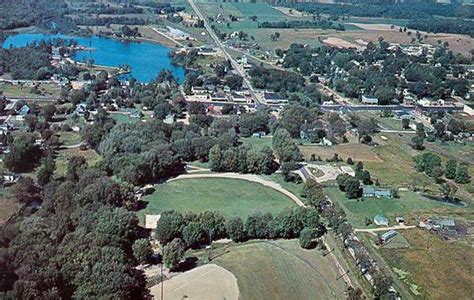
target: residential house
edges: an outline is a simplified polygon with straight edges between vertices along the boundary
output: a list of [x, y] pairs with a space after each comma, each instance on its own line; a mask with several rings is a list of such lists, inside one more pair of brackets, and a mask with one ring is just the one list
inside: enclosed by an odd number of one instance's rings
[[392, 196], [392, 194], [390, 190], [386, 189], [382, 189], [372, 186], [363, 186], [363, 197], [367, 197], [386, 198], [391, 198]]
[[79, 116], [83, 116], [87, 111], [87, 107], [86, 103], [81, 103], [77, 104], [75, 109], [74, 114], [78, 115]]
[[275, 93], [268, 92], [264, 92], [264, 96], [263, 94], [266, 103], [269, 104], [288, 104], [288, 99]]
[[363, 95], [362, 98], [362, 104], [377, 105], [379, 100], [378, 99], [378, 98], [366, 96]]
[[30, 111], [30, 109], [28, 105], [27, 104], [23, 105], [19, 110], [17, 110], [18, 115], [23, 116], [21, 117], [25, 117]]

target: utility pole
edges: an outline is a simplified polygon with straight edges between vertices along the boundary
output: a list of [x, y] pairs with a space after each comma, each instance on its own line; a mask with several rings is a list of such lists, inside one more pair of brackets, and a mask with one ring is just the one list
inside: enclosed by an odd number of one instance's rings
[[163, 300], [163, 293], [164, 289], [163, 286], [164, 282], [163, 277], [163, 262], [162, 260], [161, 267], [161, 298], [159, 299]]

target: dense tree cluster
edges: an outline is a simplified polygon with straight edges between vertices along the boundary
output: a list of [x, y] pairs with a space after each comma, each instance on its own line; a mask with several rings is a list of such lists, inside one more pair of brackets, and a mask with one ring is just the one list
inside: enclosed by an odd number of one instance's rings
[[[138, 262], [131, 252], [137, 248], [133, 242], [141, 236], [137, 217], [128, 210], [136, 208], [136, 200], [131, 190], [118, 184], [98, 171], [87, 167], [82, 160], [73, 160], [64, 181], [54, 181], [46, 185], [37, 200], [43, 202], [38, 210], [27, 207], [8, 222], [0, 227], [0, 269], [1, 274], [0, 299], [61, 298], [65, 299], [76, 298], [99, 298], [138, 299], [144, 297], [147, 293], [145, 278], [142, 272], [135, 268]], [[30, 187], [23, 194], [32, 195]]]
[[221, 238], [230, 238], [236, 242], [240, 242], [251, 239], [272, 239], [283, 238], [288, 239], [297, 238], [306, 230], [302, 238], [304, 240], [303, 247], [311, 247], [315, 239], [323, 235], [327, 231], [319, 219], [319, 212], [313, 208], [303, 208], [299, 207], [286, 209], [275, 215], [268, 213], [255, 212], [247, 217], [245, 221], [238, 217], [232, 217], [228, 219], [218, 212], [208, 211], [199, 214], [191, 213], [182, 214], [175, 211], [169, 211], [162, 213], [155, 232], [158, 240], [165, 245], [164, 259], [170, 267], [177, 267], [179, 262], [183, 255], [186, 248], [196, 248]]
[[258, 26], [260, 28], [279, 28], [283, 29], [292, 28], [316, 28], [325, 30], [332, 29], [340, 31], [344, 31], [346, 29], [342, 23], [336, 23], [328, 20], [312, 21], [307, 20], [305, 21], [291, 20], [293, 21], [284, 21], [270, 22], [268, 21], [259, 23]]
[[271, 90], [278, 93], [282, 93], [302, 91], [305, 86], [305, 80], [301, 75], [291, 72], [282, 71], [274, 69], [269, 69], [262, 67], [255, 66], [248, 72], [252, 79], [252, 83], [255, 88]]
[[7, 73], [11, 73], [13, 79], [30, 79], [39, 80], [48, 79], [52, 74], [53, 69], [50, 62], [51, 58], [51, 43], [41, 42], [40, 43], [32, 44], [26, 47], [4, 49], [6, 48], [0, 48], [0, 75]]
[[259, 151], [252, 149], [245, 145], [237, 147], [231, 147], [225, 150], [224, 150], [218, 145], [214, 145], [209, 152], [209, 164], [212, 171], [221, 172], [233, 172], [259, 174], [270, 174], [274, 172], [278, 169], [278, 164], [274, 161], [273, 152], [269, 147], [265, 147]]
[[[464, 33], [465, 26], [458, 26], [464, 24], [462, 19], [470, 19], [474, 18], [474, 13], [470, 5], [463, 5], [461, 1], [454, 1], [448, 4], [444, 3], [436, 3], [429, 1], [405, 1], [401, 2], [393, 1], [376, 1], [354, 0], [339, 0], [337, 4], [315, 3], [300, 3], [286, 2], [285, 5], [294, 8], [298, 10], [307, 12], [318, 16], [323, 15], [329, 15], [336, 19], [340, 16], [377, 17], [399, 19], [408, 19], [415, 26], [432, 26], [431, 29], [439, 22], [444, 25], [437, 27], [438, 31], [445, 30], [449, 30], [444, 32]], [[434, 16], [439, 16], [446, 17], [443, 22], [443, 18], [434, 18]], [[348, 2], [357, 5], [347, 5]], [[447, 20], [452, 20], [449, 24]]]

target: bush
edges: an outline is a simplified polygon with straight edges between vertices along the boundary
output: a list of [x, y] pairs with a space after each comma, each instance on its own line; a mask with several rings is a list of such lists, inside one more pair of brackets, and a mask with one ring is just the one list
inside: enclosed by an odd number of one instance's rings
[[317, 235], [317, 229], [305, 227], [300, 233], [299, 240], [300, 246], [305, 249], [312, 249], [316, 247], [317, 245], [317, 241], [316, 243], [315, 239]]

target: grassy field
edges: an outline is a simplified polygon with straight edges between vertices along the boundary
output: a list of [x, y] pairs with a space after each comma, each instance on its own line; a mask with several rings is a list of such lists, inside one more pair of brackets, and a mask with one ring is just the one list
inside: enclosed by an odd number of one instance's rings
[[90, 167], [94, 165], [102, 158], [94, 150], [88, 149], [90, 150], [81, 151], [76, 148], [74, 149], [69, 149], [61, 150], [58, 154], [55, 161], [56, 163], [56, 167], [55, 176], [63, 176], [66, 174], [67, 164], [69, 159], [75, 156], [83, 156], [86, 160]]
[[428, 299], [471, 299], [474, 285], [474, 274], [472, 271], [472, 263], [474, 260], [474, 253], [470, 246], [458, 242], [450, 243], [445, 241], [438, 235], [429, 233], [420, 229], [404, 231], [404, 236], [413, 247], [402, 249], [394, 249], [382, 248], [380, 251], [383, 256], [390, 264], [399, 277], [410, 287], [418, 286], [417, 292], [420, 293], [419, 298]]
[[433, 211], [457, 208], [454, 206], [441, 203], [426, 199], [419, 194], [407, 191], [405, 192], [400, 192], [400, 198], [392, 198], [394, 199], [384, 198], [377, 199], [371, 198], [360, 200], [360, 201], [349, 199], [336, 187], [328, 187], [325, 190], [331, 199], [338, 201], [345, 211], [348, 219], [351, 224], [356, 227], [365, 227], [365, 218], [373, 219], [377, 214], [382, 214], [389, 218], [389, 223], [394, 225], [396, 216], [405, 214], [416, 211]]
[[187, 212], [191, 211], [196, 213], [211, 210], [221, 211], [224, 216], [228, 217], [236, 215], [244, 217], [256, 211], [277, 213], [284, 209], [295, 205], [291, 200], [282, 194], [260, 184], [237, 179], [203, 178], [199, 179], [185, 179], [170, 182], [156, 186], [156, 191], [151, 195], [144, 198], [148, 203], [147, 207], [139, 212], [139, 215], [152, 214], [156, 214], [168, 210], [176, 210], [182, 212]]
[[267, 146], [271, 148], [272, 148], [272, 138], [270, 137], [264, 137], [260, 138], [254, 137], [248, 137], [246, 138], [242, 138], [241, 141], [244, 144], [251, 145], [253, 149], [260, 150]]
[[382, 162], [382, 159], [376, 154], [375, 149], [367, 145], [358, 143], [357, 141], [351, 141], [345, 144], [340, 144], [329, 147], [316, 145], [303, 145], [299, 147], [303, 154], [305, 159], [308, 161], [313, 153], [316, 157], [320, 156], [323, 160], [331, 158], [336, 153], [345, 161], [349, 156], [355, 161], [371, 162], [378, 163]]
[[60, 140], [64, 146], [69, 146], [78, 144], [82, 141], [82, 137], [80, 133], [71, 131], [67, 132], [62, 131], [59, 135], [60, 136]]
[[345, 299], [344, 293], [345, 289], [343, 280], [336, 281], [338, 275], [329, 257], [323, 257], [318, 250], [305, 250], [300, 247], [297, 240], [279, 240], [277, 241], [266, 241], [237, 245], [230, 248], [230, 252], [214, 260], [213, 263], [221, 266], [233, 273], [236, 277], [241, 299]]
[[32, 92], [32, 88], [27, 86], [15, 85], [10, 84], [6, 83], [0, 83], [0, 90], [2, 90], [4, 95], [7, 96], [17, 97], [18, 96], [51, 96], [58, 97], [60, 93], [60, 89], [57, 84], [47, 83], [39, 84], [38, 87], [40, 94], [36, 94]]

